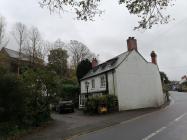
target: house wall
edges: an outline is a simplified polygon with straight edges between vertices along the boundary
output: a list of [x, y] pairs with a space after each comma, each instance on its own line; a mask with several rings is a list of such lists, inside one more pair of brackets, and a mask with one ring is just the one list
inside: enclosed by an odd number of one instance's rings
[[107, 74], [108, 80], [108, 93], [111, 95], [117, 95], [116, 92], [116, 88], [115, 90], [116, 84], [115, 86], [116, 82], [116, 74], [114, 70], [113, 71], [109, 71]]
[[118, 95], [119, 109], [122, 110], [128, 110], [142, 108], [153, 107], [157, 107], [163, 104], [163, 95], [161, 81], [159, 72], [158, 67], [154, 64], [146, 62], [136, 51], [132, 51], [128, 58], [122, 62], [116, 70], [116, 90]]
[[[86, 79], [81, 81], [81, 93], [87, 93], [87, 90], [85, 84], [86, 81], [89, 82], [88, 93], [92, 93], [106, 91], [106, 85], [105, 87], [101, 87], [101, 84], [100, 79], [101, 81], [100, 77], [103, 76], [105, 76], [105, 80], [106, 79], [106, 75], [104, 74], [102, 74], [100, 75]], [[92, 82], [91, 84], [92, 80], [93, 78], [95, 81], [95, 88], [92, 88]]]
[[4, 68], [9, 70], [11, 68], [10, 59], [6, 53], [6, 51], [5, 53], [2, 49], [0, 52], [0, 66]]

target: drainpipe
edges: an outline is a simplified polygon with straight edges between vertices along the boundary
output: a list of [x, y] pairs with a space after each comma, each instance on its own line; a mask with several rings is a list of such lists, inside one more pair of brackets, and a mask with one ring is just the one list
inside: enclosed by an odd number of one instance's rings
[[105, 75], [106, 79], [106, 94], [109, 94], [108, 83], [108, 76], [106, 71]]
[[112, 71], [113, 81], [113, 85], [114, 95], [116, 95], [115, 92], [115, 85], [114, 81], [115, 83], [114, 76], [114, 70]]

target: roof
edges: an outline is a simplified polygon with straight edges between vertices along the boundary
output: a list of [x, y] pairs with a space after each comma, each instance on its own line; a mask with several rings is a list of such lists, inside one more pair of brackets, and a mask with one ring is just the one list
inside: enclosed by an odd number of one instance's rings
[[113, 58], [106, 61], [105, 62], [98, 65], [90, 70], [81, 80], [86, 79], [90, 77], [92, 77], [106, 72], [114, 69], [124, 61], [127, 57], [130, 52], [126, 51], [128, 52], [125, 52]]
[[27, 55], [23, 53], [21, 53], [21, 57], [19, 57], [19, 52], [14, 50], [9, 49], [4, 47], [3, 49], [2, 47], [2, 51], [4, 49], [9, 56], [10, 57], [16, 59], [21, 58], [21, 60], [26, 61], [30, 61], [30, 59], [29, 55]]

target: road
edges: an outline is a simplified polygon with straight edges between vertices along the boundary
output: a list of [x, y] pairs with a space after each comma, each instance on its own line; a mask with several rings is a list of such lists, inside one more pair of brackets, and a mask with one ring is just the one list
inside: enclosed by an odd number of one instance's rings
[[120, 124], [100, 130], [87, 134], [71, 138], [71, 140], [187, 140], [187, 93], [177, 92], [171, 92], [172, 101], [170, 105], [163, 109], [144, 115], [133, 119], [128, 121], [121, 122]]

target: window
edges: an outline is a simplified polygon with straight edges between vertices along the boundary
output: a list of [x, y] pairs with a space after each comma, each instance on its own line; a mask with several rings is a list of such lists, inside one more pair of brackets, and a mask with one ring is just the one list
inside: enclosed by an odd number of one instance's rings
[[87, 89], [87, 80], [85, 83], [85, 89]]
[[95, 88], [95, 79], [92, 79], [91, 84], [92, 82], [92, 88]]
[[89, 86], [89, 82], [87, 81], [85, 81], [85, 89], [88, 90]]
[[105, 77], [104, 75], [100, 77], [101, 87], [105, 87], [106, 86], [106, 82]]

